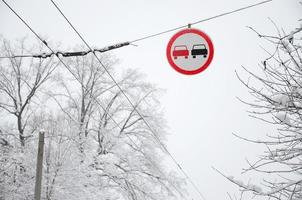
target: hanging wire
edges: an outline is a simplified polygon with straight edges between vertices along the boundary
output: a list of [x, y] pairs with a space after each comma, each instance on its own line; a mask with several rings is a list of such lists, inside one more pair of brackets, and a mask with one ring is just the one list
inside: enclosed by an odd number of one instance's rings
[[35, 55], [15, 55], [11, 56], [0, 56], [0, 59], [9, 58], [19, 58], [24, 57], [22, 58], [31, 57], [35, 57]]
[[0, 58], [16, 58], [25, 57], [42, 58], [46, 58], [50, 57], [54, 55], [59, 55], [63, 57], [68, 57], [81, 56], [85, 56], [93, 51], [94, 52], [104, 53], [104, 52], [119, 48], [129, 45], [131, 44], [128, 42], [122, 42], [124, 43], [119, 43], [105, 47], [101, 49], [96, 49], [85, 51], [74, 51], [70, 52], [54, 51], [49, 53], [45, 53], [29, 55], [22, 55], [4, 56], [0, 56]]
[[[50, 48], [46, 41], [41, 38], [28, 24], [25, 20], [23, 20], [19, 14], [4, 0], [1, 1], [20, 19], [30, 30], [51, 52], [55, 55], [64, 66], [74, 77], [81, 85], [86, 91], [87, 89], [82, 83], [76, 76], [72, 71], [68, 65], [64, 63], [64, 61], [54, 52], [52, 48]], [[93, 96], [93, 98], [96, 102], [103, 110], [115, 124], [121, 131], [122, 129], [117, 121], [116, 123], [116, 121], [113, 118], [101, 104], [98, 99]], [[164, 176], [166, 175], [159, 169], [159, 167], [154, 163], [153, 163], [151, 158], [145, 154], [146, 153], [141, 152], [144, 157], [150, 162], [157, 171]], [[171, 182], [170, 182], [168, 178], [166, 178], [167, 182], [182, 196], [180, 197], [187, 199], [177, 187]], [[134, 141], [131, 137], [126, 134], [125, 134], [128, 138], [133, 144], [138, 150], [139, 148], [139, 147]], [[171, 190], [164, 185], [169, 192], [175, 197], [178, 199], [178, 198]], [[160, 183], [161, 183], [159, 179], [157, 179]]]
[[[95, 53], [95, 50], [92, 49], [77, 30], [75, 28], [60, 9], [53, 0], [50, 0], [60, 13], [65, 19], [89, 49], [88, 53], [92, 52], [101, 65], [112, 80], [122, 93], [123, 95], [137, 113], [142, 119], [153, 135], [161, 146], [172, 159], [173, 161], [183, 173], [187, 179], [188, 179], [195, 189], [203, 199], [205, 199], [204, 197], [196, 185], [188, 175], [182, 168], [181, 166], [176, 160], [173, 156], [163, 144], [158, 136], [145, 119], [140, 113], [134, 105], [130, 99], [122, 89], [108, 70], [102, 63], [101, 61]], [[273, 1], [271, 0], [268, 0], [244, 7], [231, 11], [227, 12], [208, 18], [191, 23], [190, 25], [193, 25], [207, 21], [227, 15], [257, 6], [266, 3]], [[42, 42], [48, 47], [48, 49], [52, 51], [52, 55], [56, 55], [58, 58], [68, 70], [69, 71], [74, 75], [70, 69], [61, 59], [58, 55], [58, 52], [54, 52], [47, 44], [46, 41], [41, 39], [33, 30], [4, 0], [2, 0], [15, 14], [41, 41]], [[181, 26], [171, 29], [154, 34], [146, 36], [127, 42], [126, 41], [127, 45], [154, 37], [180, 29], [187, 27], [187, 25], [183, 25], [185, 26]], [[72, 56], [78, 56], [80, 55], [75, 55], [69, 54]], [[27, 55], [26, 55], [22, 57], [31, 57]], [[1, 58], [6, 58], [4, 57], [0, 57]], [[60, 55], [64, 56], [63, 54]]]
[[[155, 131], [146, 120], [144, 117], [130, 99], [109, 71], [94, 52], [92, 52], [101, 65], [117, 87], [132, 107], [140, 117], [146, 125], [151, 132], [154, 137], [158, 142], [162, 148], [172, 159], [174, 163], [175, 163], [185, 176], [190, 182], [201, 197], [204, 200], [206, 200], [204, 196], [193, 181], [183, 169], [179, 163], [178, 163], [174, 157], [165, 146], [161, 141], [158, 135]], [[55, 7], [66, 21], [67, 21], [70, 26], [76, 33], [83, 42], [87, 47], [88, 49], [92, 50], [92, 49], [86, 41], [73, 25], [62, 11], [58, 6], [53, 0], [50, 0]]]
[[[144, 40], [162, 35], [171, 32], [188, 27], [188, 25], [190, 26], [198, 24], [204, 22], [208, 21], [228, 15], [258, 6], [262, 4], [268, 3], [274, 0], [267, 0], [261, 2], [243, 7], [230, 11], [219, 14], [208, 18], [196, 21], [195, 22], [170, 29], [164, 31], [149, 35], [129, 41], [109, 46], [102, 49], [94, 49], [94, 51], [102, 53], [103, 52], [108, 51], [126, 46], [130, 45], [128, 44], [134, 45], [133, 43]], [[25, 57], [44, 58], [49, 57], [53, 55], [53, 53], [47, 54], [43, 53], [45, 54], [35, 55], [25, 55], [5, 56], [1, 56], [0, 59], [3, 58], [8, 58]], [[60, 54], [64, 57], [75, 56], [83, 56], [91, 52], [90, 49], [89, 51], [77, 52], [55, 52]]]
[[[169, 151], [161, 141], [158, 135], [155, 131], [146, 120], [124, 91], [117, 82], [95, 53], [96, 52], [92, 52], [101, 65], [112, 80], [121, 92], [126, 99], [136, 112], [142, 119], [160, 145], [163, 149], [171, 158], [176, 165], [190, 182], [193, 186], [196, 191], [197, 191], [201, 198], [205, 200], [205, 198], [197, 186], [190, 177], [183, 169], [172, 154]], [[228, 12], [223, 13], [219, 15], [215, 16], [202, 20], [197, 21], [190, 24], [192, 25], [211, 20], [220, 17], [227, 15], [247, 9], [253, 7], [266, 3], [273, 1], [271, 0], [267, 0], [262, 2], [251, 5], [241, 8]], [[53, 0], [50, 0], [55, 7], [70, 26], [76, 33], [86, 46], [88, 49], [92, 50], [92, 49], [83, 37], [77, 30], [63, 12]], [[173, 31], [183, 28], [187, 27], [187, 25], [171, 29], [158, 33], [143, 37], [129, 42], [130, 44], [136, 42], [154, 37]]]
[[[212, 20], [218, 18], [228, 15], [244, 10], [254, 7], [273, 1], [274, 0], [266, 0], [258, 3], [243, 7], [230, 11], [219, 14], [205, 19], [199, 20], [189, 24], [190, 26], [198, 24], [204, 22]], [[188, 27], [188, 24], [184, 25], [170, 29], [157, 33], [141, 37], [142, 38], [135, 39], [129, 42], [131, 43], [129, 44], [144, 40], [154, 37], [171, 32]]]

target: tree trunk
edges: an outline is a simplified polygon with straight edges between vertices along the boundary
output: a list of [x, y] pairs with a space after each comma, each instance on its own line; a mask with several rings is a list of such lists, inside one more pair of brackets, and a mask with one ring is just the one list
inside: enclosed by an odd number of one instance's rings
[[17, 118], [17, 123], [19, 135], [19, 139], [20, 141], [21, 147], [24, 147], [25, 146], [25, 142], [24, 131], [22, 125], [22, 119], [21, 115], [18, 115]]

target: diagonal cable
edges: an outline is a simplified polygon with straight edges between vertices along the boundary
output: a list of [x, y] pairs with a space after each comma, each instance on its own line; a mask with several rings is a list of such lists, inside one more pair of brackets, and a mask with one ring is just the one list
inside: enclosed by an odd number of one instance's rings
[[136, 112], [142, 119], [143, 121], [151, 132], [162, 148], [172, 159], [173, 161], [176, 165], [190, 182], [201, 197], [201, 198], [205, 200], [205, 198], [201, 192], [196, 185], [189, 176], [183, 169], [179, 163], [176, 160], [173, 155], [172, 155], [161, 141], [158, 135], [155, 131], [146, 120], [142, 114], [140, 113], [138, 109], [133, 103], [125, 92], [117, 82], [107, 68], [101, 61], [97, 55], [93, 52], [91, 47], [90, 46], [69, 20], [58, 6], [53, 0], [50, 0], [52, 3], [62, 16], [68, 23], [72, 29], [73, 29], [89, 50], [91, 50], [94, 55], [104, 69], [108, 75], [112, 80], [129, 103]]
[[[53, 54], [54, 52], [54, 54], [64, 66], [74, 77], [81, 85], [83, 88], [87, 90], [87, 89], [78, 78], [72, 71], [69, 66], [65, 63], [63, 61], [54, 51], [54, 50], [50, 48], [46, 41], [41, 38], [28, 24], [8, 3], [4, 0], [1, 1], [20, 19], [30, 30]], [[121, 131], [122, 129], [120, 126], [112, 117], [100, 103], [97, 98], [93, 97], [93, 98], [96, 102], [103, 110], [105, 113], [106, 111], [109, 117], [116, 125]], [[156, 168], [159, 172], [161, 174], [165, 176], [165, 175], [159, 168], [156, 164], [154, 164], [148, 156], [142, 152], [143, 156], [148, 160], [150, 161], [151, 165]], [[171, 182], [167, 179], [167, 182], [174, 187], [174, 188], [182, 197], [187, 199], [177, 187]], [[131, 142], [133, 143], [136, 148], [140, 148], [138, 146], [131, 137], [126, 134], [126, 135]], [[169, 188], [166, 187], [166, 188], [171, 194], [177, 198], [178, 198], [176, 195], [171, 192]]]
[[[190, 23], [186, 25], [184, 25], [166, 30], [153, 34], [141, 37], [141, 38], [134, 39], [134, 40], [116, 44], [112, 45], [109, 46], [102, 49], [94, 49], [94, 51], [101, 52], [109, 51], [114, 49], [119, 48], [126, 46], [130, 45], [128, 44], [134, 45], [133, 43], [151, 38], [158, 36], [181, 29], [185, 28], [191, 25], [195, 25], [204, 22], [208, 21], [228, 15], [258, 6], [272, 1], [274, 0], [266, 0], [261, 2], [243, 7], [230, 11], [226, 12], [210, 17]], [[0, 58], [25, 57], [46, 58], [54, 54], [50, 52], [50, 55], [44, 53], [40, 55], [25, 55], [5, 56], [1, 56]], [[89, 51], [91, 50], [84, 52], [57, 52], [58, 53], [65, 57], [76, 56], [83, 56], [91, 52]]]

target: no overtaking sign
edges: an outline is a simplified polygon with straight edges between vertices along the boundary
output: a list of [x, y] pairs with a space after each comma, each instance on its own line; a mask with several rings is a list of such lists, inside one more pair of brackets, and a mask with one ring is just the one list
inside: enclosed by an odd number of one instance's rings
[[168, 60], [171, 66], [177, 71], [183, 74], [189, 75], [193, 75], [199, 73], [203, 71], [208, 67], [211, 62], [213, 58], [214, 50], [212, 42], [210, 38], [203, 32], [197, 29], [193, 29], [189, 28], [190, 29], [185, 29], [178, 32], [172, 37], [168, 43], [166, 52]]

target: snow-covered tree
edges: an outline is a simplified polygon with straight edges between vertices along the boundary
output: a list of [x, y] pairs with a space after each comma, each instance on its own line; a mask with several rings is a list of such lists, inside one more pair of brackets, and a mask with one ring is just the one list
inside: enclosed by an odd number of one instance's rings
[[[52, 58], [38, 60], [33, 58], [28, 59], [13, 56], [25, 54], [30, 50], [26, 45], [26, 39], [22, 39], [15, 45], [4, 39], [1, 39], [1, 47], [0, 51], [1, 55], [11, 57], [10, 59], [1, 59], [0, 72], [0, 108], [5, 111], [6, 114], [12, 115], [15, 119], [17, 125], [16, 128], [16, 133], [11, 133], [19, 138], [20, 146], [25, 147], [26, 139], [32, 136], [32, 132], [28, 132], [25, 134], [30, 116], [34, 114], [36, 105], [39, 104], [39, 99], [35, 98], [40, 89], [51, 76], [51, 75], [58, 65]], [[41, 51], [44, 49], [41, 47], [37, 47]]]
[[251, 184], [251, 182], [245, 183], [237, 178], [225, 176], [231, 182], [239, 186], [243, 193], [251, 193], [261, 199], [270, 199], [295, 200], [302, 199], [302, 23], [293, 30], [288, 33], [283, 30], [278, 29], [274, 22], [272, 22], [276, 29], [277, 34], [272, 36], [263, 34], [251, 28], [260, 38], [269, 44], [266, 50], [267, 58], [262, 61], [260, 66], [262, 74], [256, 73], [246, 68], [242, 67], [249, 76], [247, 80], [237, 73], [238, 78], [248, 89], [255, 100], [254, 102], [241, 100], [252, 108], [251, 115], [256, 118], [277, 127], [277, 132], [267, 135], [267, 139], [261, 140], [239, 137], [244, 140], [265, 146], [267, 150], [260, 156], [260, 159], [255, 162], [248, 162], [248, 168], [243, 172], [247, 173], [250, 172], [263, 174], [263, 180], [256, 184]]
[[[100, 199], [104, 200], [175, 199], [178, 190], [182, 189], [183, 181], [163, 166], [164, 152], [158, 142], [158, 137], [164, 145], [165, 137], [165, 124], [158, 99], [160, 91], [151, 84], [145, 82], [144, 77], [135, 70], [119, 71], [114, 70], [117, 62], [110, 54], [99, 55], [103, 64], [114, 76], [125, 94], [131, 99], [136, 109], [126, 100], [120, 90], [112, 81], [104, 69], [92, 54], [79, 57], [62, 58], [69, 67], [68, 71], [61, 65], [50, 65], [60, 63], [53, 57], [49, 58], [51, 73], [42, 74], [43, 91], [33, 93], [31, 99], [37, 99], [30, 108], [32, 114], [26, 115], [26, 123], [27, 127], [22, 134], [28, 137], [24, 145], [16, 140], [16, 136], [20, 135], [17, 121], [6, 114], [16, 112], [13, 98], [7, 104], [1, 103], [0, 115], [3, 120], [0, 125], [0, 199], [33, 199], [38, 131], [42, 128], [46, 130], [45, 139], [45, 152], [42, 184], [43, 188], [42, 195], [43, 199]], [[18, 80], [18, 77], [26, 77], [36, 80], [35, 76], [29, 74], [31, 69], [36, 69], [35, 62], [42, 63], [46, 61], [35, 58], [30, 62], [24, 62], [25, 68], [19, 73], [10, 73], [11, 62], [0, 60], [3, 77], [10, 76], [10, 80]], [[18, 84], [8, 84], [4, 87], [10, 87], [11, 91], [4, 91], [8, 95], [7, 100], [19, 88]], [[18, 52], [3, 50], [4, 55], [14, 55]], [[28, 80], [24, 85], [28, 89], [32, 89], [31, 83], [36, 83]], [[142, 118], [147, 120], [149, 125], [156, 133], [152, 132]], [[34, 51], [27, 50], [27, 55]], [[135, 110], [140, 110], [140, 116]], [[20, 78], [21, 82], [26, 78]], [[21, 90], [26, 94], [26, 90]], [[23, 54], [22, 50], [19, 54]]]
[[[0, 60], [0, 119], [1, 117], [0, 127], [0, 198], [5, 199], [16, 198], [14, 199], [33, 198], [27, 195], [29, 189], [33, 183], [35, 157], [33, 149], [29, 141], [35, 137], [36, 127], [33, 122], [33, 118], [40, 109], [40, 99], [38, 98], [47, 82], [51, 77], [58, 64], [53, 58], [43, 59], [27, 59], [13, 56], [18, 55], [26, 54], [31, 51], [33, 47], [28, 45], [28, 40], [22, 39], [15, 43], [12, 43], [0, 37], [0, 55], [12, 58]], [[44, 50], [42, 46], [35, 45], [36, 52], [41, 52]]]

